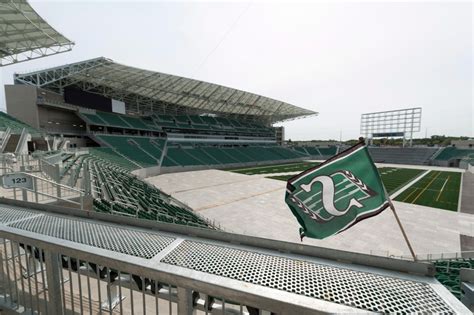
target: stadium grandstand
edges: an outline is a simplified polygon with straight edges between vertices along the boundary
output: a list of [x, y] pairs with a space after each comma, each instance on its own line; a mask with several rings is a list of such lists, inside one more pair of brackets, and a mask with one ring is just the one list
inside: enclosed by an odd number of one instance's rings
[[58, 32], [52, 27], [40, 16], [37, 13], [26, 0], [9, 0], [1, 2], [0, 9], [0, 67], [12, 64], [70, 51], [73, 47], [74, 43]]
[[31, 73], [15, 74], [15, 85], [6, 86], [7, 109], [10, 114], [44, 132], [61, 136], [69, 146], [108, 148], [129, 161], [137, 168], [149, 168], [149, 174], [203, 168], [224, 168], [267, 163], [277, 163], [302, 160], [310, 155], [278, 145], [283, 142], [272, 123], [318, 114], [312, 111], [266, 97], [214, 84], [167, 74], [126, 66], [105, 58], [98, 58]]
[[[276, 123], [318, 115], [317, 112], [267, 97], [220, 85], [125, 65], [101, 57], [47, 69], [14, 75], [14, 84], [5, 86], [7, 113], [0, 113], [0, 313], [29, 314], [237, 314], [242, 315], [348, 313], [422, 313], [465, 314], [474, 309], [474, 236], [467, 235], [474, 225], [474, 152], [472, 140], [452, 144], [448, 147], [411, 147], [414, 128], [409, 128], [409, 139], [403, 135], [403, 146], [368, 147], [385, 187], [396, 206], [418, 253], [408, 257], [397, 225], [384, 213], [328, 240], [302, 240], [296, 231], [298, 226], [284, 201], [287, 179], [334, 156], [348, 147], [339, 143], [300, 145], [284, 141], [284, 127], [274, 127]], [[0, 67], [71, 50], [74, 44], [47, 24], [25, 0], [13, 0], [0, 3]], [[417, 128], [421, 126], [421, 108], [416, 118]]]

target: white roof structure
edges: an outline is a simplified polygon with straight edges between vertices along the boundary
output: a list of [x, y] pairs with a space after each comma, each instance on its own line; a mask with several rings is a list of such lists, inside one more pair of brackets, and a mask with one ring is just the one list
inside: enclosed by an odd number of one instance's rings
[[35, 11], [26, 0], [0, 0], [0, 67], [7, 65], [39, 58], [60, 53], [70, 51], [75, 44], [59, 33], [53, 28], [43, 19]]
[[214, 114], [220, 116], [269, 124], [281, 121], [317, 114], [316, 112], [298, 107], [287, 103], [251, 93], [215, 84], [168, 74], [136, 68], [120, 64], [103, 57], [35, 72], [22, 74], [15, 74], [15, 83], [27, 84], [62, 93], [66, 87], [73, 87], [110, 98], [125, 102], [127, 112], [142, 114]]

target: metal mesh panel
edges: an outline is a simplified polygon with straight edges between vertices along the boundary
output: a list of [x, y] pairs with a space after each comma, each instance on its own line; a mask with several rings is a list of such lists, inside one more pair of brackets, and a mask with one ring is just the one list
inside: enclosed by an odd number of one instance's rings
[[81, 220], [76, 220], [53, 216], [46, 215], [11, 224], [11, 227], [25, 230], [75, 242], [121, 253], [144, 258], [150, 259], [175, 240], [174, 238], [164, 236], [153, 233], [140, 232], [125, 228], [119, 228], [103, 224], [96, 224]]
[[0, 209], [0, 223], [5, 224], [7, 224], [14, 221], [19, 220], [38, 215], [38, 213], [32, 211], [28, 211], [23, 209], [9, 206], [1, 206]]
[[164, 258], [162, 262], [217, 275], [320, 299], [376, 312], [405, 313], [454, 313], [450, 306], [445, 303], [428, 284], [363, 272], [270, 255], [190, 241], [185, 241]]

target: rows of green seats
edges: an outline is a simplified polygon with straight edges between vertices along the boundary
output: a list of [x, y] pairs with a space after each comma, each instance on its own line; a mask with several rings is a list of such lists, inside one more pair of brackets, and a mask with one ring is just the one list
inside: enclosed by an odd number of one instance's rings
[[306, 149], [305, 147], [293, 147], [292, 149], [295, 151], [297, 151], [305, 155], [310, 155]]
[[[121, 115], [120, 117], [121, 119], [126, 121], [131, 127], [138, 129], [144, 130], [151, 129], [149, 128], [151, 127], [144, 123], [144, 121], [140, 118], [132, 117], [124, 115]], [[153, 129], [157, 129], [156, 127]]]
[[236, 149], [240, 151], [240, 152], [246, 155], [251, 157], [254, 161], [268, 161], [281, 160], [282, 158], [273, 152], [263, 147], [256, 147], [250, 146], [248, 147], [241, 147]]
[[238, 160], [233, 156], [224, 152], [225, 151], [220, 148], [214, 147], [201, 147], [200, 149], [204, 152], [211, 156], [220, 164], [224, 164], [239, 163], [239, 160]]
[[280, 156], [284, 159], [291, 159], [303, 157], [305, 157], [308, 155], [287, 148], [281, 147], [268, 147], [268, 149], [274, 152]]
[[140, 148], [153, 156], [157, 159], [160, 159], [162, 155], [163, 147], [164, 149], [165, 140], [161, 139], [152, 138], [144, 137], [134, 137], [130, 140], [136, 142], [140, 147]]
[[178, 166], [216, 165], [224, 164], [276, 161], [293, 159], [305, 157], [307, 156], [291, 149], [280, 147], [275, 145], [257, 146], [225, 147], [198, 146], [192, 147], [181, 147], [176, 144], [168, 145], [167, 153], [162, 164], [163, 167]]
[[108, 123], [100, 118], [99, 116], [94, 113], [81, 113], [82, 117], [85, 118], [86, 122], [90, 123], [88, 124], [99, 125], [108, 125]]
[[202, 116], [194, 115], [159, 115], [155, 114], [150, 116], [136, 117], [107, 112], [97, 111], [95, 112], [81, 112], [80, 114], [89, 124], [118, 127], [122, 128], [133, 129], [157, 131], [161, 128], [186, 129], [192, 130], [193, 129], [209, 131], [213, 132], [220, 131], [251, 134], [261, 136], [273, 137], [274, 133], [273, 129], [260, 124], [240, 121], [235, 120], [222, 117]]
[[251, 157], [242, 152], [238, 149], [234, 148], [222, 148], [221, 150], [227, 154], [227, 155], [231, 156], [236, 159], [237, 159], [239, 163], [241, 163], [254, 162], [255, 160]]
[[123, 121], [119, 115], [113, 113], [103, 112], [97, 111], [96, 113], [102, 120], [106, 122], [110, 125], [125, 128], [130, 128], [130, 127], [124, 120]]
[[130, 129], [146, 130], [155, 131], [159, 130], [158, 126], [156, 125], [154, 120], [150, 117], [134, 117], [126, 115], [119, 114], [107, 112], [95, 111], [97, 112], [79, 112], [80, 116], [88, 123], [94, 125], [116, 127]]
[[11, 129], [12, 133], [21, 133], [21, 132], [24, 128], [29, 132], [33, 134], [37, 134], [38, 130], [35, 129], [27, 124], [24, 123], [12, 116], [0, 111], [0, 130], [5, 130], [9, 128]]
[[178, 147], [168, 147], [167, 152], [167, 156], [170, 158], [163, 162], [164, 166], [168, 166], [170, 165], [165, 165], [165, 162], [167, 163], [171, 160], [172, 160], [180, 165], [184, 165], [188, 166], [195, 165], [203, 165], [204, 163], [195, 158], [191, 155], [185, 149]]
[[189, 149], [188, 153], [206, 165], [211, 165], [222, 164], [218, 159], [214, 157], [203, 149], [204, 148], [196, 147], [198, 148]]
[[447, 147], [442, 150], [435, 158], [435, 160], [442, 160], [447, 161], [454, 158], [458, 158], [461, 159], [465, 157], [474, 157], [474, 149], [461, 149], [454, 147]]
[[68, 153], [69, 157], [67, 160], [63, 160], [63, 169], [61, 177], [62, 179], [66, 173], [71, 169], [73, 165], [75, 165], [78, 158], [79, 157], [75, 156], [69, 154]]
[[222, 117], [203, 116], [191, 115], [179, 115], [175, 116], [169, 115], [153, 115], [156, 125], [163, 127], [168, 127], [182, 129], [193, 129], [213, 131], [222, 131], [240, 133], [251, 133], [262, 136], [268, 136], [270, 137], [274, 135], [273, 129], [265, 126], [254, 123], [242, 122], [235, 120]]
[[119, 153], [136, 162], [143, 167], [156, 166], [160, 157], [159, 156], [155, 157], [149, 153], [141, 149], [136, 143], [136, 139], [141, 139], [138, 137], [127, 136], [107, 135], [98, 135], [97, 137], [101, 140], [109, 145], [113, 148]]
[[438, 260], [434, 262], [436, 270], [435, 278], [442, 284], [454, 295], [461, 300], [462, 295], [460, 279], [459, 274], [461, 268], [473, 269], [474, 265], [474, 259], [468, 258], [464, 259], [460, 258], [458, 259], [442, 260]]
[[[70, 176], [68, 181], [66, 184], [74, 187], [76, 185], [77, 181], [79, 178], [83, 165], [85, 155], [80, 155], [82, 156], [77, 156], [74, 160], [74, 167], [71, 166], [69, 169], [70, 170], [69, 175]], [[65, 175], [65, 174], [66, 173], [62, 174]]]
[[94, 148], [89, 148], [89, 153], [94, 156], [98, 158], [100, 158], [107, 161], [110, 161], [124, 168], [132, 170], [137, 168], [139, 167], [135, 164], [134, 164], [122, 156], [116, 153], [112, 148], [102, 147], [98, 147]]
[[325, 157], [330, 157], [336, 154], [337, 152], [337, 148], [335, 147], [320, 148], [322, 147], [318, 148], [320, 153]]
[[305, 147], [306, 151], [312, 156], [321, 156], [321, 154], [317, 147]]
[[118, 214], [144, 219], [197, 227], [207, 228], [212, 227], [205, 220], [201, 218], [192, 211], [182, 207], [173, 202], [172, 198], [164, 194], [159, 190], [134, 176], [130, 174], [128, 170], [120, 167], [113, 163], [97, 158], [92, 155], [88, 155], [84, 160], [89, 164], [89, 168], [91, 172], [91, 182], [93, 187], [94, 197], [93, 206], [96, 211], [100, 212]]

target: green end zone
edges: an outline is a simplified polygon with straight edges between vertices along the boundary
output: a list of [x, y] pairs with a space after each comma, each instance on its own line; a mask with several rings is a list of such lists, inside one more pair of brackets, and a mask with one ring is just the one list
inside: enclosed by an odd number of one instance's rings
[[391, 194], [395, 192], [401, 188], [412, 180], [419, 175], [425, 171], [421, 169], [392, 168], [394, 167], [383, 167], [378, 169], [379, 173], [382, 179], [384, 185], [388, 193]]
[[457, 172], [431, 171], [427, 175], [406, 190], [395, 199], [398, 201], [421, 205], [454, 211], [457, 211], [458, 207], [458, 202], [460, 190], [461, 177], [461, 173]]
[[[395, 192], [401, 188], [423, 172], [425, 170], [417, 169], [408, 169], [400, 168], [384, 167], [378, 169], [385, 187], [386, 187], [388, 193], [390, 194]], [[294, 175], [285, 175], [283, 176], [272, 176], [268, 178], [286, 181]]]

